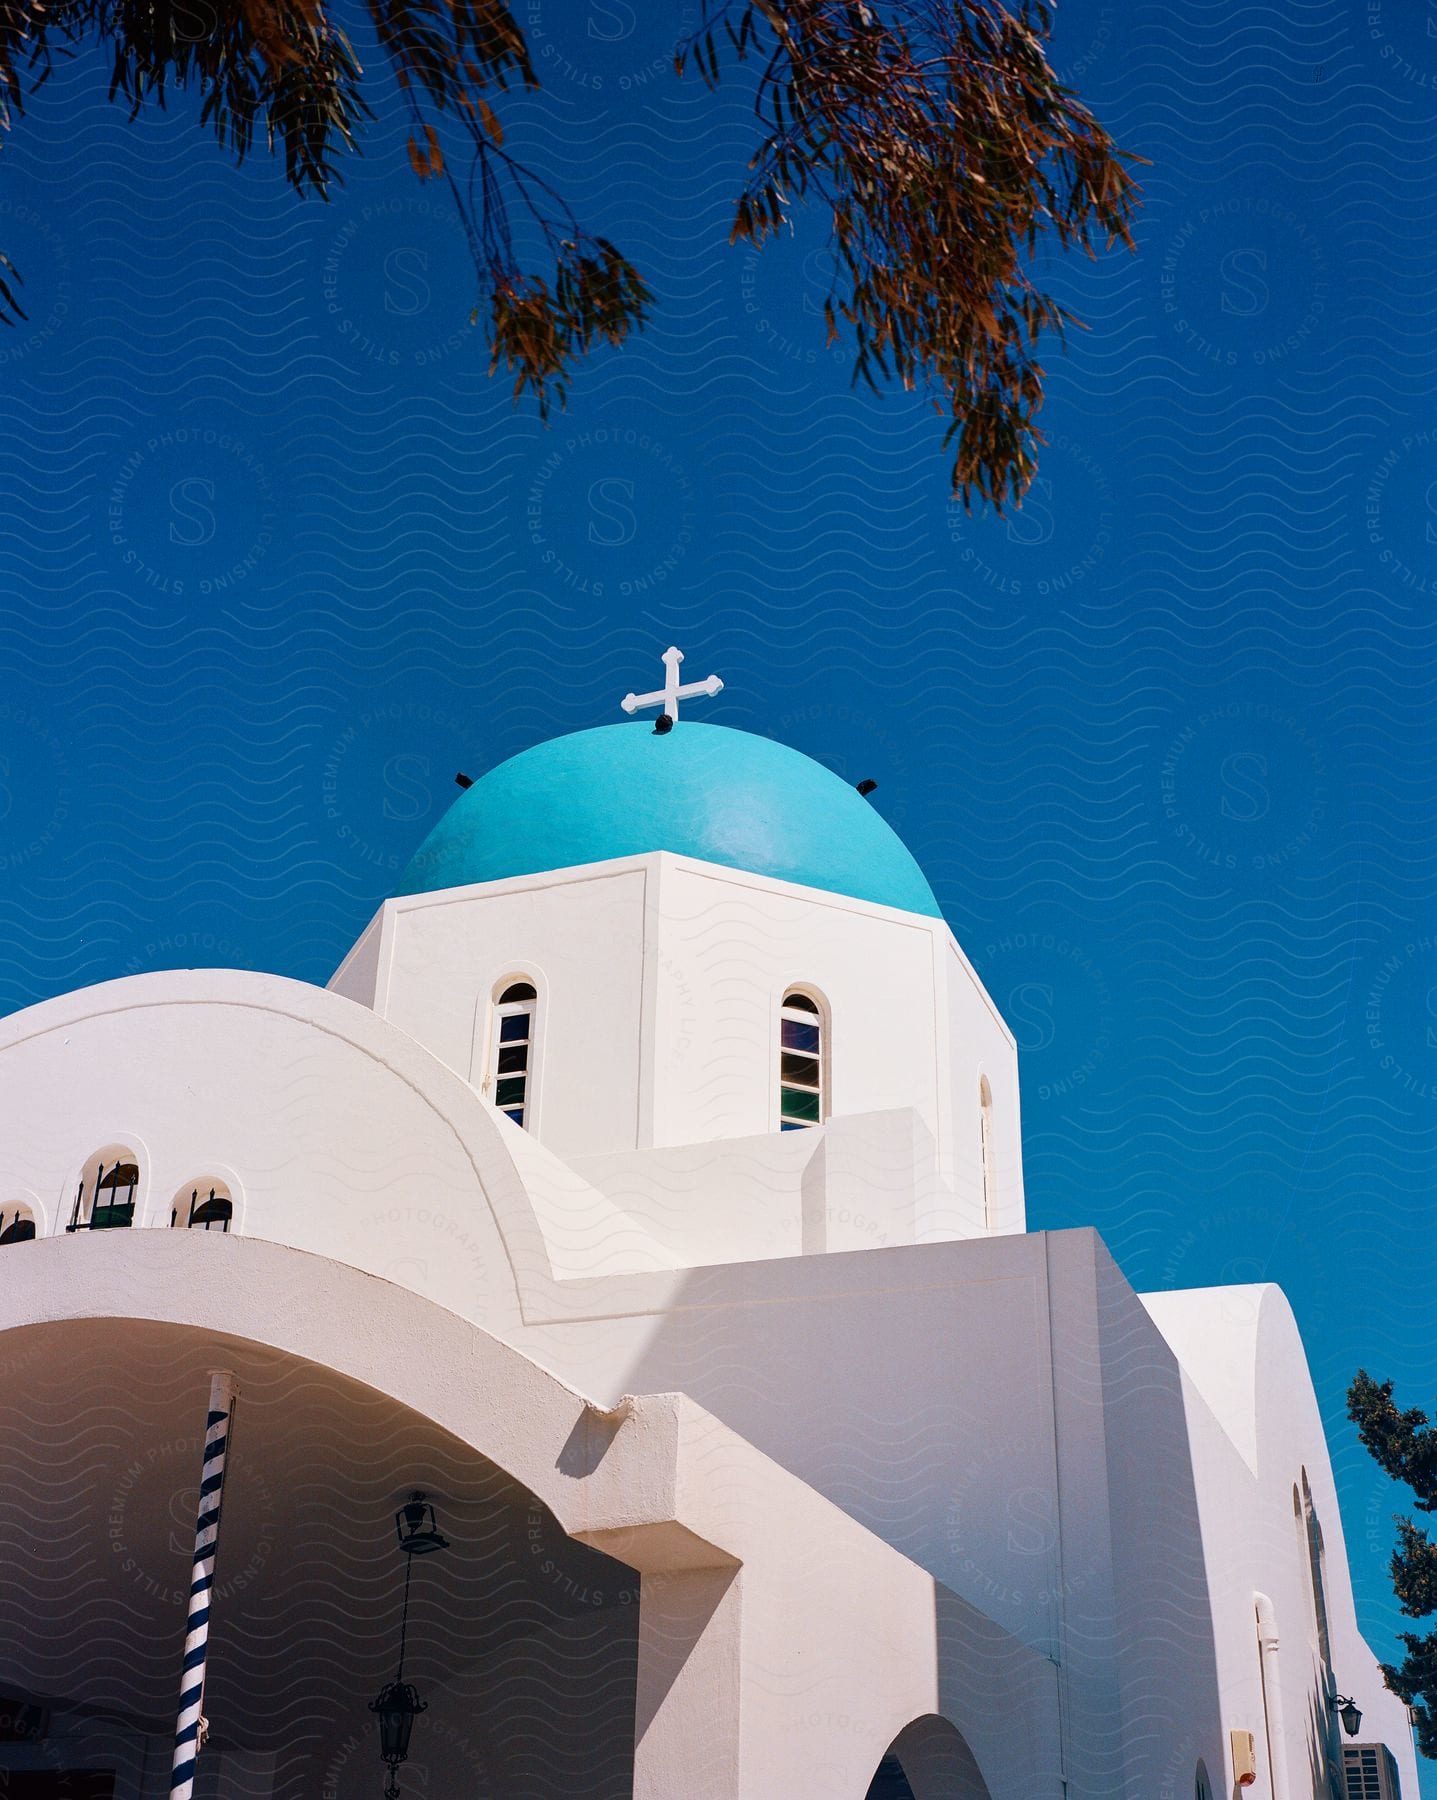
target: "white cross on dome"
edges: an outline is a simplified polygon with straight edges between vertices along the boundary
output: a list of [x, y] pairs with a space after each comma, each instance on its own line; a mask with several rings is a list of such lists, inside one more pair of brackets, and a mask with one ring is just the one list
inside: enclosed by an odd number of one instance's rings
[[661, 656], [667, 670], [663, 689], [640, 695], [631, 692], [620, 702], [622, 710], [631, 715], [640, 707], [660, 706], [662, 715], [677, 723], [680, 700], [701, 696], [715, 696], [725, 685], [717, 675], [711, 675], [703, 680], [681, 685], [679, 679], [679, 666], [684, 659], [681, 651], [671, 645]]

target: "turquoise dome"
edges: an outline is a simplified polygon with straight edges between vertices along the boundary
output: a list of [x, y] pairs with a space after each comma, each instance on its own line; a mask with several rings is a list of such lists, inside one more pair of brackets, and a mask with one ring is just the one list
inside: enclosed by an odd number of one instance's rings
[[609, 725], [546, 741], [504, 762], [474, 782], [435, 826], [404, 872], [395, 893], [416, 894], [652, 852], [665, 851], [933, 917], [941, 911], [916, 861], [871, 803], [833, 772], [788, 746], [734, 729], [681, 720], [664, 736], [644, 721]]

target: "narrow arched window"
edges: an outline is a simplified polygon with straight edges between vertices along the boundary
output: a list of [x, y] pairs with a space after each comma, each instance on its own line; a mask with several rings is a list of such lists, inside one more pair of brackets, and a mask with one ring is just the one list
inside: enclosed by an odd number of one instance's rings
[[992, 1121], [992, 1097], [990, 1085], [986, 1077], [980, 1077], [979, 1098], [980, 1104], [979, 1117], [981, 1174], [984, 1226], [990, 1230], [993, 1224], [996, 1193]]
[[80, 1178], [67, 1231], [127, 1228], [133, 1223], [139, 1175], [138, 1160], [131, 1151], [120, 1148], [103, 1151], [87, 1165]]
[[809, 993], [794, 988], [784, 995], [780, 1012], [779, 1083], [781, 1131], [801, 1129], [820, 1125], [827, 1116], [825, 1075], [826, 1069], [825, 1020], [820, 1003]]
[[34, 1239], [36, 1235], [36, 1226], [33, 1211], [27, 1204], [17, 1202], [7, 1207], [0, 1207], [0, 1247]]
[[527, 1129], [531, 1122], [534, 1097], [535, 1063], [537, 1044], [537, 994], [535, 986], [526, 979], [505, 983], [495, 997], [489, 1068], [484, 1085], [490, 1090], [495, 1105], [519, 1126]]
[[207, 1177], [183, 1185], [172, 1204], [171, 1225], [177, 1228], [200, 1229], [225, 1233], [230, 1230], [234, 1210], [231, 1192], [225, 1182]]
[[1300, 1511], [1300, 1527], [1305, 1550], [1319, 1651], [1325, 1664], [1331, 1665], [1331, 1653], [1325, 1583], [1325, 1549], [1322, 1529], [1313, 1502], [1307, 1474], [1304, 1467], [1301, 1471], [1301, 1497], [1294, 1486], [1294, 1512]]

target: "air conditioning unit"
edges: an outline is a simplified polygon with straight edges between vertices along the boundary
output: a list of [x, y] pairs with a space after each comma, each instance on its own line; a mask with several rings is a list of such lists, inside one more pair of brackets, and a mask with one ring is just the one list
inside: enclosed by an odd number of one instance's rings
[[1401, 1800], [1400, 1780], [1395, 1759], [1385, 1744], [1345, 1743], [1342, 1748], [1346, 1800]]

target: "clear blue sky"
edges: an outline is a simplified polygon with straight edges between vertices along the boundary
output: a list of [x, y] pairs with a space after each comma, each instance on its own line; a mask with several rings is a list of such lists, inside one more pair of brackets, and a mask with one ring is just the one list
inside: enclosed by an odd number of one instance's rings
[[659, 299], [648, 335], [579, 375], [568, 413], [547, 430], [486, 377], [465, 250], [442, 187], [413, 182], [390, 96], [333, 205], [296, 199], [262, 152], [236, 174], [184, 105], [127, 128], [92, 57], [58, 69], [0, 159], [0, 245], [23, 267], [30, 323], [2, 336], [0, 781], [0, 1006], [171, 963], [243, 964], [323, 982], [454, 791], [451, 783], [547, 735], [612, 719], [672, 640], [728, 684], [704, 717], [782, 737], [854, 779], [869, 775], [1023, 1044], [1029, 1217], [1036, 1227], [1095, 1223], [1140, 1288], [1272, 1278], [1293, 1298], [1330, 1428], [1361, 1610], [1379, 1648], [1400, 1623], [1385, 1574], [1393, 1499], [1343, 1420], [1343, 1388], [1358, 1364], [1396, 1377], [1409, 1403], [1437, 1390], [1433, 1169], [1437, 1129], [1437, 951], [1433, 948], [1437, 490], [1434, 427], [1437, 6], [1419, 0], [1282, 0], [1233, 6], [1065, 0], [1056, 58], [1123, 141], [1149, 158], [1139, 254], [1057, 266], [1051, 278], [1092, 327], [1050, 358], [1049, 445], [1031, 504], [1009, 524], [949, 504], [937, 419], [911, 396], [855, 394], [816, 317], [827, 253], [819, 220], [757, 256], [725, 244], [751, 124], [736, 86], [713, 97], [666, 71], [667, 48], [621, 0], [529, 0], [543, 94], [507, 106], [511, 145], [550, 166], [582, 215], [641, 262]]

